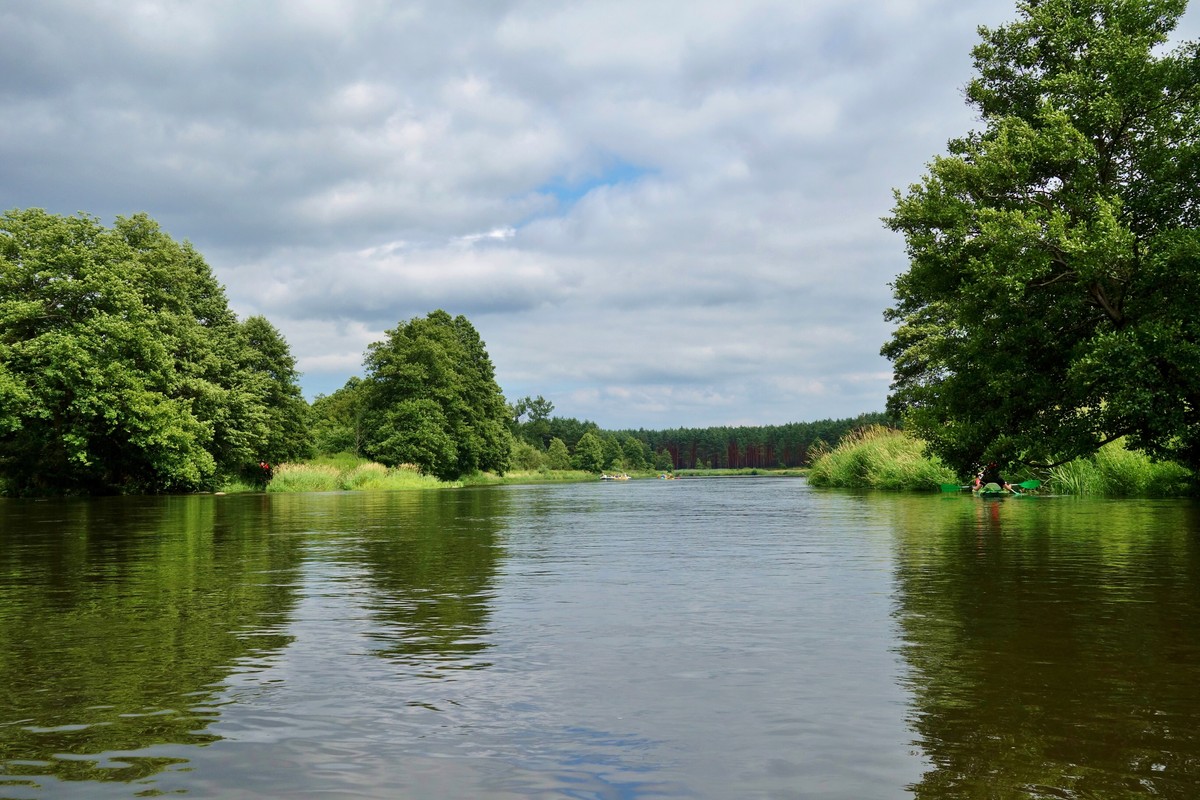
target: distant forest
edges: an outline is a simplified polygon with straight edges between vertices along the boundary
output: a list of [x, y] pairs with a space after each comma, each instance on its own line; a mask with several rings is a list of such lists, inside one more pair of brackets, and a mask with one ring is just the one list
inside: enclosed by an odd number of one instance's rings
[[[689, 469], [791, 468], [807, 466], [814, 451], [836, 445], [846, 433], [865, 426], [889, 423], [885, 413], [869, 413], [850, 418], [765, 426], [678, 428], [663, 430], [603, 430], [593, 422], [550, 416], [553, 405], [539, 397], [525, 398], [514, 405], [514, 438], [544, 452], [550, 450], [554, 439], [560, 439], [572, 454], [577, 452], [579, 441], [589, 432], [602, 441], [610, 452], [623, 451], [625, 463], [637, 466], [639, 450], [648, 465], [653, 463], [656, 468]], [[609, 457], [606, 461], [615, 463], [621, 460]], [[669, 458], [669, 463], [660, 457], [664, 452]]]
[[814, 422], [748, 427], [681, 428], [659, 431], [617, 431], [618, 436], [631, 436], [645, 443], [652, 452], [667, 450], [676, 468], [683, 469], [711, 468], [716, 469], [799, 467], [809, 465], [812, 450], [836, 445], [848, 431], [875, 424], [887, 424], [888, 416], [882, 413], [872, 413], [844, 419], [827, 419]]

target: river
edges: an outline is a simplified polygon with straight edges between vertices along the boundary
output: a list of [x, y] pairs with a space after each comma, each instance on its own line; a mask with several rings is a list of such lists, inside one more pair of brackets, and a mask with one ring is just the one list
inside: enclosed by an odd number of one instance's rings
[[46, 501], [0, 500], [0, 798], [574, 798], [763, 799], [1200, 797], [1200, 508], [1191, 502], [1029, 498], [983, 501], [966, 496], [822, 491], [799, 479], [732, 478], [407, 492], [204, 496]]

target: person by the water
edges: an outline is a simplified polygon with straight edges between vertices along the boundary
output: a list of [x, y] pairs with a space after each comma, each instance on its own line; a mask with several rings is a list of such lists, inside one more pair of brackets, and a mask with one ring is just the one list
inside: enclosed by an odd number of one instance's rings
[[981, 469], [975, 480], [975, 489], [978, 490], [990, 483], [993, 483], [1001, 486], [1006, 490], [1012, 491], [1012, 487], [1003, 478], [999, 470], [997, 462], [993, 461], [989, 461], [986, 466]]

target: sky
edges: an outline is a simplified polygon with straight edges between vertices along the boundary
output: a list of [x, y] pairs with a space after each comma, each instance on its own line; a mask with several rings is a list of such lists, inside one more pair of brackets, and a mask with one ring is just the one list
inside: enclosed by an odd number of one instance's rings
[[[890, 282], [907, 268], [903, 239], [883, 226], [894, 192], [917, 182], [948, 141], [980, 125], [963, 99], [979, 25], [1000, 26], [1017, 16], [1012, 0], [207, 0], [41, 0], [0, 5], [0, 209], [36, 207], [101, 219], [147, 212], [175, 239], [191, 241], [210, 264], [240, 318], [261, 313], [287, 338], [309, 400], [361, 375], [363, 353], [390, 328], [439, 308], [468, 317], [484, 341], [507, 399], [543, 395], [559, 415], [591, 420], [608, 429], [764, 425], [848, 417], [884, 409], [892, 369], [878, 351], [889, 336]], [[1200, 12], [1188, 12], [1176, 38], [1200, 39]]]

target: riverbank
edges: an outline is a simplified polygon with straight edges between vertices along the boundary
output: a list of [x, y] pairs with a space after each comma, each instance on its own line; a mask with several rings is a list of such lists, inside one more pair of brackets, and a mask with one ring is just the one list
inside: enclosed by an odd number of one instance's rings
[[[968, 479], [958, 476], [938, 457], [927, 455], [925, 443], [902, 431], [879, 426], [871, 426], [847, 436], [837, 447], [819, 456], [809, 470], [809, 481], [812, 486], [827, 487], [938, 491], [942, 484], [964, 484]], [[1173, 462], [1154, 462], [1142, 452], [1127, 448], [1121, 439], [1103, 447], [1094, 454], [1038, 473], [1031, 470], [1006, 473], [1005, 478], [1013, 483], [1031, 479], [1041, 480], [1045, 493], [1105, 497], [1184, 497], [1196, 494], [1196, 479], [1189, 470]]]
[[[229, 482], [221, 487], [220, 492], [226, 494], [267, 491], [273, 493], [349, 491], [431, 490], [483, 486], [557, 484], [589, 482], [600, 480], [599, 474], [581, 470], [516, 470], [507, 472], [502, 476], [491, 473], [479, 473], [449, 482], [421, 474], [415, 466], [405, 465], [391, 469], [379, 463], [356, 459], [336, 458], [303, 463], [286, 463], [275, 466], [272, 480], [266, 485], [241, 482]], [[765, 476], [800, 477], [808, 471], [803, 469], [780, 469], [744, 468], [680, 470], [670, 474], [652, 470], [635, 470], [624, 472], [633, 480], [660, 480], [665, 475], [672, 475], [672, 479]]]

